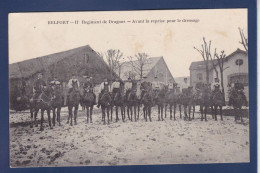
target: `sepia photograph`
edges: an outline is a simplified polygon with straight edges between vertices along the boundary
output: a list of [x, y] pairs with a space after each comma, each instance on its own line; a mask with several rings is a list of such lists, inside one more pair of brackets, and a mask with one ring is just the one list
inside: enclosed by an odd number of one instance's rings
[[37, 167], [103, 166], [140, 165], [198, 164], [225, 163], [250, 163], [250, 140], [249, 130], [250, 126], [249, 103], [248, 11], [245, 7], [238, 9], [156, 10], [121, 11], [55, 12], [20, 13], [9, 13], [8, 19], [9, 69], [9, 136], [10, 168]]

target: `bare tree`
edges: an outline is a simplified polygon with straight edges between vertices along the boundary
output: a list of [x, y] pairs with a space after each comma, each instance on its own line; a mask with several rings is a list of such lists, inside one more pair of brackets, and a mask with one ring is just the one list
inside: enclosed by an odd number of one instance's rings
[[216, 48], [214, 54], [214, 59], [216, 58], [218, 63], [220, 74], [221, 79], [221, 83], [222, 91], [224, 99], [225, 101], [225, 96], [224, 98], [225, 94], [224, 87], [224, 83], [223, 78], [224, 80], [223, 73], [226, 68], [230, 68], [228, 67], [227, 66], [224, 70], [224, 63], [226, 55], [225, 54], [224, 50], [222, 50], [220, 55], [218, 55]]
[[210, 40], [208, 44], [206, 41], [204, 36], [203, 38], [203, 44], [201, 45], [202, 49], [201, 50], [195, 47], [193, 48], [195, 49], [200, 53], [204, 61], [206, 69], [206, 82], [208, 86], [209, 84], [209, 64], [211, 60], [210, 57], [211, 57], [211, 53], [209, 52], [211, 52], [210, 47], [211, 49], [211, 42]]
[[239, 30], [240, 35], [241, 39], [242, 40], [238, 43], [242, 44], [247, 54], [248, 54], [248, 40], [246, 36], [245, 38], [244, 31], [240, 28], [238, 28]]
[[148, 69], [146, 69], [146, 67], [149, 63], [150, 65], [149, 56], [149, 55], [145, 53], [140, 53], [136, 54], [133, 58], [132, 56], [128, 57], [129, 61], [130, 62], [133, 69], [133, 73], [134, 71], [140, 78], [141, 79], [143, 78], [144, 74]]
[[[118, 73], [120, 78], [121, 73], [121, 69], [123, 65], [124, 62], [122, 62], [123, 53], [120, 50], [116, 49], [118, 50], [112, 49], [110, 49], [108, 50], [103, 54], [104, 53], [98, 53], [99, 56], [102, 57], [105, 62], [108, 64], [110, 71], [111, 78], [113, 78], [113, 72], [116, 72], [118, 70], [119, 72]], [[105, 61], [104, 59], [104, 54], [106, 58]]]

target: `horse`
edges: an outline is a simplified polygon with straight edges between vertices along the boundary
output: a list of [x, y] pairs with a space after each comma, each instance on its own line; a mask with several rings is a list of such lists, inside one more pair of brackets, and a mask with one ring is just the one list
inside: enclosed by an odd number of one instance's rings
[[200, 107], [201, 116], [201, 120], [202, 122], [204, 118], [206, 122], [207, 120], [207, 111], [208, 109], [211, 105], [211, 94], [210, 87], [206, 85], [202, 85], [204, 86], [199, 90], [200, 94], [199, 95], [198, 100]]
[[[115, 95], [113, 99], [113, 106], [115, 106], [116, 114], [116, 123], [119, 119], [118, 114], [118, 109], [120, 106], [122, 119], [123, 123], [125, 120], [125, 109], [124, 100], [124, 96], [121, 94], [120, 89], [119, 91], [115, 93]], [[111, 111], [111, 121], [112, 119], [112, 109]], [[110, 108], [113, 109], [113, 108], [114, 107]]]
[[[40, 93], [39, 97], [36, 99], [32, 98], [31, 100], [30, 98], [30, 106], [31, 120], [31, 124], [30, 126], [32, 129], [33, 125], [34, 124], [35, 124], [36, 128], [38, 126], [36, 121], [37, 117], [38, 111], [41, 110], [41, 118], [40, 131], [42, 131], [44, 130], [43, 126], [44, 114], [45, 109], [47, 112], [48, 120], [50, 128], [51, 129], [53, 129], [51, 121], [51, 118], [50, 113], [52, 109], [52, 105], [51, 104], [53, 99], [52, 94], [51, 88], [49, 87], [43, 87], [42, 89], [42, 93]], [[34, 123], [33, 122], [33, 113], [34, 115]]]
[[154, 94], [154, 102], [158, 107], [158, 121], [163, 120], [161, 121], [165, 120], [163, 118], [163, 109], [165, 106], [166, 96], [167, 88], [168, 87], [164, 86], [159, 90], [156, 90]]
[[82, 102], [83, 108], [87, 111], [86, 115], [87, 113], [87, 123], [88, 123], [90, 119], [90, 123], [92, 123], [92, 116], [93, 108], [95, 104], [95, 97], [94, 93], [90, 91], [90, 88], [86, 88], [82, 97]]
[[229, 98], [229, 105], [232, 105], [234, 109], [235, 113], [235, 121], [236, 121], [240, 119], [241, 119], [241, 124], [243, 121], [243, 117], [242, 119], [241, 110], [243, 105], [248, 106], [248, 102], [244, 93], [243, 90], [233, 89], [232, 88]]
[[128, 92], [129, 93], [124, 96], [127, 98], [125, 98], [127, 109], [128, 118], [132, 121], [133, 119], [132, 117], [134, 111], [135, 122], [136, 121], [139, 119], [140, 105], [140, 100], [137, 95], [138, 89], [141, 89], [137, 87], [140, 87], [138, 86], [136, 81], [133, 81], [132, 89]]
[[64, 101], [64, 97], [62, 93], [62, 89], [60, 88], [58, 88], [54, 87], [53, 89], [52, 87], [53, 93], [53, 99], [51, 103], [53, 114], [53, 126], [55, 126], [56, 112], [56, 108], [57, 110], [57, 122], [59, 123], [59, 127], [61, 125], [60, 122], [60, 115], [61, 109], [63, 106]]
[[[219, 106], [220, 109], [221, 120], [223, 121], [222, 110], [223, 105], [224, 107], [224, 96], [222, 92], [218, 89], [215, 89], [211, 94], [211, 101], [214, 112], [214, 115], [213, 115], [215, 120], [217, 121], [217, 110]], [[211, 113], [213, 114], [213, 112]]]
[[[191, 120], [191, 115], [190, 117], [191, 112], [191, 108], [193, 108], [193, 120], [194, 118], [195, 106], [194, 102], [193, 93], [192, 91], [193, 87], [189, 87], [187, 88], [183, 88], [182, 91], [181, 97], [182, 103], [184, 107], [184, 120]], [[188, 112], [187, 110], [188, 108]], [[189, 117], [188, 115], [189, 113]]]
[[142, 100], [143, 108], [143, 112], [145, 120], [146, 122], [147, 120], [147, 116], [149, 116], [150, 123], [152, 121], [151, 116], [151, 111], [153, 104], [153, 98], [151, 89], [149, 89], [145, 91], [144, 92]]
[[[106, 124], [105, 117], [106, 117], [106, 113], [107, 113], [108, 125], [109, 123], [109, 112], [110, 108], [112, 111], [112, 98], [109, 92], [108, 91], [108, 87], [105, 87], [99, 101], [100, 106], [101, 104], [102, 114], [102, 120], [104, 121], [104, 125]], [[112, 112], [111, 113], [112, 115]]]
[[70, 125], [72, 126], [73, 111], [72, 113], [73, 107], [74, 109], [74, 123], [76, 126], [77, 122], [77, 114], [80, 101], [81, 97], [80, 95], [78, 83], [76, 81], [72, 81], [72, 88], [68, 95], [67, 105], [68, 105], [69, 114], [67, 122], [68, 124], [71, 119]]
[[165, 119], [167, 116], [167, 105], [169, 105], [170, 111], [170, 118], [172, 121], [172, 106], [174, 110], [174, 120], [176, 120], [175, 116], [176, 112], [176, 108], [178, 103], [179, 97], [179, 92], [178, 94], [176, 88], [172, 89], [174, 90], [168, 90], [166, 94], [166, 98], [165, 111]]

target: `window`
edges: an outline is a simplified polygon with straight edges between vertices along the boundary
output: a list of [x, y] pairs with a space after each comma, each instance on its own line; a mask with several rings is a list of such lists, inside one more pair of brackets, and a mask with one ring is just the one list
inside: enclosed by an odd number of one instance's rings
[[203, 80], [202, 75], [202, 73], [198, 73], [197, 76], [198, 81], [199, 80]]

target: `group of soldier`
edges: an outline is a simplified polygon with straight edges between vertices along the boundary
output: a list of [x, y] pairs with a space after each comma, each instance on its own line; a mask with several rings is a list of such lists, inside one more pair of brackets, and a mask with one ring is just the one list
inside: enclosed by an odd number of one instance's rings
[[[156, 91], [160, 90], [162, 86], [162, 84], [158, 79], [155, 75], [154, 81], [153, 82], [149, 82], [146, 77], [142, 77], [141, 81], [137, 81], [136, 85], [134, 87], [134, 81], [136, 80], [131, 80], [130, 76], [126, 82], [122, 82], [120, 78], [116, 78], [113, 82], [110, 83], [107, 78], [105, 78], [99, 87], [98, 101], [97, 106], [98, 107], [100, 106], [99, 101], [101, 97], [104, 92], [108, 92], [112, 94], [112, 99], [116, 93], [119, 92], [123, 95], [127, 96], [131, 91], [135, 90], [136, 95], [140, 99], [142, 99], [145, 91], [149, 90]], [[33, 99], [37, 99], [42, 92], [42, 88], [46, 87], [47, 85], [45, 81], [43, 79], [43, 75], [42, 73], [38, 73], [38, 77], [34, 83], [33, 90]], [[92, 92], [94, 95], [96, 101], [96, 96], [94, 93], [94, 85], [92, 81], [92, 77], [90, 76], [84, 76], [85, 80], [83, 83], [83, 88], [84, 92]], [[181, 93], [183, 88], [188, 87], [187, 83], [187, 79], [185, 83], [185, 79], [183, 83], [187, 85], [187, 86], [177, 86], [177, 84], [172, 80], [174, 79], [170, 79], [167, 85], [168, 91], [172, 91], [176, 92]], [[67, 95], [72, 91], [72, 82], [77, 83], [78, 87], [81, 86], [76, 74], [74, 72], [71, 79], [68, 82], [67, 86], [69, 89]], [[54, 77], [52, 81], [50, 81], [49, 85], [53, 88], [61, 88], [61, 82], [56, 78], [58, 77]], [[218, 93], [220, 89], [220, 85], [218, 80], [215, 80], [212, 91], [218, 91]], [[243, 90], [243, 85], [239, 83], [237, 83], [230, 87], [233, 88], [237, 90]], [[64, 105], [65, 107], [67, 101], [67, 97], [64, 97]], [[194, 88], [198, 90], [200, 89]]]

